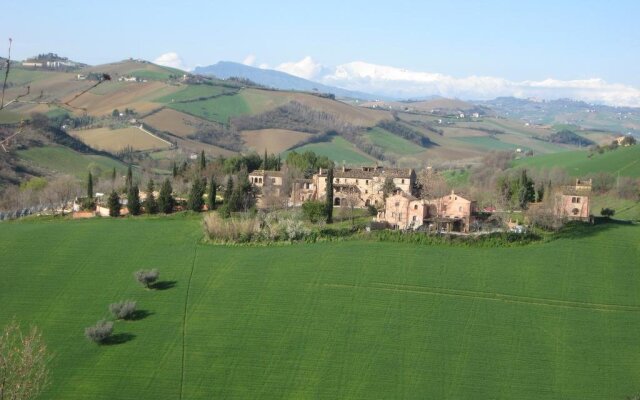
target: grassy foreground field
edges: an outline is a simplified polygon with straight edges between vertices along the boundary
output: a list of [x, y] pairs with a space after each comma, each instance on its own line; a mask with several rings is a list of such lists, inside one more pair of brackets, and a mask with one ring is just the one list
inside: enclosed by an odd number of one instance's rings
[[[621, 399], [640, 390], [640, 269], [640, 226], [598, 225], [584, 238], [573, 237], [525, 247], [489, 249], [414, 245], [358, 241], [270, 247], [230, 247], [201, 244], [201, 220], [177, 215], [172, 218], [0, 223], [0, 257], [3, 277], [0, 281], [0, 327], [14, 317], [23, 324], [37, 323], [55, 356], [52, 363], [53, 382], [43, 399], [256, 399], [263, 398], [372, 399]], [[149, 315], [137, 321], [115, 323], [119, 344], [98, 347], [83, 338], [83, 328], [106, 316], [108, 303], [133, 298]], [[159, 267], [165, 290], [144, 290], [133, 281], [133, 270]]]

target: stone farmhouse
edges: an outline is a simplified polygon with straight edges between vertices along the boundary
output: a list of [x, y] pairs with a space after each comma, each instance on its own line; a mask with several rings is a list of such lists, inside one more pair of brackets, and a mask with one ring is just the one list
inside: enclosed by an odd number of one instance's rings
[[563, 187], [561, 191], [556, 196], [554, 210], [554, 215], [572, 220], [590, 221], [591, 217], [589, 196], [592, 188], [592, 179], [584, 180], [576, 179], [575, 184]]
[[[334, 193], [334, 206], [348, 205], [357, 208], [365, 208], [371, 205], [379, 207], [384, 205], [383, 185], [389, 177], [396, 187], [406, 193], [413, 193], [416, 181], [416, 175], [414, 170], [409, 168], [392, 168], [380, 166], [366, 166], [354, 168], [344, 166], [334, 169], [333, 189]], [[291, 182], [291, 195], [287, 204], [297, 206], [308, 200], [324, 200], [326, 191], [328, 170], [321, 169], [310, 179], [299, 179]], [[280, 196], [283, 190], [284, 182], [282, 171], [272, 171], [256, 170], [249, 174], [249, 180], [256, 187], [262, 190], [261, 196], [272, 195]]]
[[469, 232], [478, 210], [476, 202], [468, 199], [453, 191], [449, 194], [435, 199], [426, 200], [417, 198], [400, 190], [396, 190], [393, 195], [387, 198], [384, 209], [379, 212], [376, 218], [378, 222], [385, 222], [398, 229], [417, 229], [425, 225], [428, 229], [439, 229], [446, 232]]

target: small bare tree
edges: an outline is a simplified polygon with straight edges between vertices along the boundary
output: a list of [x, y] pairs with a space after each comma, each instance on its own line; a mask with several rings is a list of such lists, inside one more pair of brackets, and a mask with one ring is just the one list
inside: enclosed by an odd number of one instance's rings
[[150, 270], [139, 270], [134, 273], [136, 280], [146, 288], [150, 288], [150, 285], [157, 281], [159, 277], [159, 271], [156, 269], [152, 269]]
[[93, 326], [85, 328], [85, 336], [87, 339], [99, 344], [104, 343], [106, 339], [110, 337], [113, 332], [113, 321], [100, 320]]
[[109, 304], [109, 310], [114, 317], [118, 319], [122, 319], [127, 320], [133, 318], [136, 312], [136, 308], [137, 304], [135, 301], [127, 300], [128, 301], [123, 301], [115, 303]]
[[50, 358], [46, 345], [39, 330], [35, 327], [25, 334], [16, 322], [12, 322], [1, 332], [0, 339], [0, 399], [25, 400], [36, 398], [49, 383], [49, 376], [48, 365]]

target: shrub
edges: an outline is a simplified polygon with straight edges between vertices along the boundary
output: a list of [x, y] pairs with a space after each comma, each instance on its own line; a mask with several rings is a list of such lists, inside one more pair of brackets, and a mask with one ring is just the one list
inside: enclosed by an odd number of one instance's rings
[[325, 201], [307, 201], [302, 204], [302, 210], [305, 217], [307, 219], [311, 222], [314, 223], [321, 221], [326, 220], [327, 216], [327, 209]]
[[134, 275], [137, 281], [147, 288], [149, 288], [152, 283], [156, 281], [159, 277], [159, 273], [157, 269], [153, 269], [149, 270], [139, 270], [134, 273]]
[[368, 206], [367, 207], [367, 211], [370, 217], [371, 216], [377, 216], [378, 211], [376, 207], [374, 205], [370, 205]]
[[601, 214], [603, 217], [610, 218], [614, 216], [615, 215], [615, 211], [614, 209], [606, 208], [602, 208], [601, 210]]
[[285, 225], [286, 229], [287, 239], [291, 241], [303, 239], [310, 234], [310, 230], [306, 228], [302, 222], [295, 220], [289, 219], [285, 221]]
[[113, 316], [117, 319], [123, 319], [125, 320], [132, 319], [135, 313], [136, 309], [136, 302], [127, 300], [128, 301], [123, 301], [115, 303], [109, 304], [109, 310]]
[[104, 343], [105, 340], [110, 337], [113, 332], [113, 322], [111, 321], [100, 320], [93, 326], [85, 328], [85, 337], [90, 340], [96, 343]]
[[210, 239], [216, 240], [238, 242], [249, 242], [260, 232], [259, 225], [257, 218], [252, 217], [248, 218], [231, 218], [225, 219], [216, 213], [207, 215], [204, 219], [204, 224], [205, 230]]

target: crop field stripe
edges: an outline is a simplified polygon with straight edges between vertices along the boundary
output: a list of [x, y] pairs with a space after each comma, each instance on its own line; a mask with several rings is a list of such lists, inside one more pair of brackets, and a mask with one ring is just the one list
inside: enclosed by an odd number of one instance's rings
[[370, 286], [365, 286], [342, 284], [324, 284], [330, 287], [338, 287], [356, 289], [370, 289], [390, 291], [400, 291], [419, 294], [464, 297], [494, 301], [500, 301], [531, 304], [533, 305], [572, 308], [579, 308], [603, 311], [640, 312], [640, 306], [592, 303], [571, 301], [523, 296], [509, 295], [496, 292], [487, 292], [452, 289], [411, 285], [389, 284], [376, 282], [372, 282]]

